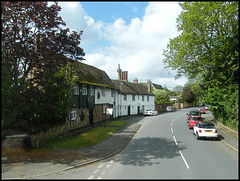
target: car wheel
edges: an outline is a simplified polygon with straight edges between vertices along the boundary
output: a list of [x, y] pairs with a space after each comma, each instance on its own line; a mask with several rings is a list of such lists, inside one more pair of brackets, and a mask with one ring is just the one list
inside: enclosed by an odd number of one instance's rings
[[213, 139], [216, 141], [218, 141], [218, 137], [217, 137]]
[[198, 134], [198, 132], [196, 132], [196, 139], [199, 140], [200, 138]]

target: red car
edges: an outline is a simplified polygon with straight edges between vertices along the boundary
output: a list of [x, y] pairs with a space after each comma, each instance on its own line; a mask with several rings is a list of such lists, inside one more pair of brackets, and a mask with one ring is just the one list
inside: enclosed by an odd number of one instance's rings
[[200, 107], [199, 112], [205, 114], [206, 114], [206, 109], [204, 107]]
[[194, 126], [195, 125], [199, 122], [203, 122], [203, 118], [200, 116], [192, 116], [190, 120], [188, 125], [189, 129], [192, 129]]

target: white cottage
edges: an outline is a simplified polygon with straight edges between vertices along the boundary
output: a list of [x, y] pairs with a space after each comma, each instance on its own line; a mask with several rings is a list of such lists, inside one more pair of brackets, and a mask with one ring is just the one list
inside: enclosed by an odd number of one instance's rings
[[115, 94], [114, 111], [114, 116], [116, 117], [121, 116], [132, 115], [136, 115], [141, 113], [149, 109], [155, 109], [155, 101], [154, 96], [151, 92], [151, 87], [138, 83], [138, 80], [136, 79], [132, 82], [128, 82], [128, 72], [126, 71], [121, 72], [120, 65], [118, 65], [118, 71], [117, 69], [118, 75], [118, 80], [112, 80], [112, 81], [117, 89], [117, 94]]

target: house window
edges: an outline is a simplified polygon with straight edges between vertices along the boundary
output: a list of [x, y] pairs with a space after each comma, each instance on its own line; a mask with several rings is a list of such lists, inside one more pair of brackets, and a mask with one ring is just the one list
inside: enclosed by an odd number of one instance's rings
[[79, 95], [79, 86], [80, 85], [76, 84], [74, 86], [74, 95]]
[[149, 101], [149, 95], [147, 95], [147, 101]]
[[82, 95], [87, 95], [87, 85], [82, 85]]
[[132, 101], [135, 101], [135, 95], [132, 95]]
[[102, 96], [105, 97], [105, 87], [103, 87], [102, 90]]
[[70, 116], [71, 120], [76, 120], [76, 109], [71, 109], [71, 115]]
[[125, 94], [123, 95], [124, 101], [127, 101], [127, 95]]
[[142, 95], [142, 101], [144, 101], [144, 95]]
[[94, 86], [90, 86], [90, 95], [93, 96], [94, 96]]

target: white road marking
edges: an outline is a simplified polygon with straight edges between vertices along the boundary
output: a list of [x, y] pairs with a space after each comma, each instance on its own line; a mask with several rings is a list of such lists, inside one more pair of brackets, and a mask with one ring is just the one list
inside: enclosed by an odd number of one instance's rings
[[173, 124], [173, 123], [172, 121], [171, 124], [171, 128]]
[[98, 168], [102, 168], [104, 165], [105, 164], [101, 162], [98, 167]]
[[171, 128], [171, 132], [174, 133], [172, 127]]
[[180, 149], [179, 151], [181, 156], [188, 170], [189, 169], [190, 169], [187, 162], [186, 161]]
[[174, 135], [173, 137], [176, 145], [178, 145], [176, 139]]
[[96, 169], [93, 173], [93, 174], [97, 174], [98, 173], [100, 169]]
[[89, 179], [93, 179], [95, 175], [92, 175], [87, 178]]

